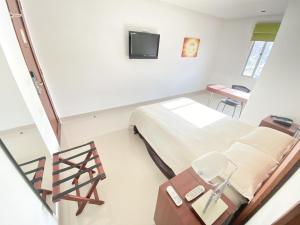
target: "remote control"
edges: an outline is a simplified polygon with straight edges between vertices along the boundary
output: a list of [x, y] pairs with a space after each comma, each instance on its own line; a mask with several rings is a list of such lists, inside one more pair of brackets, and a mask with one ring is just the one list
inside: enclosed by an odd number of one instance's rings
[[179, 206], [183, 204], [183, 201], [182, 200], [175, 190], [172, 186], [168, 186], [166, 189], [166, 190], [177, 207], [178, 206]]
[[191, 201], [197, 197], [205, 191], [205, 189], [202, 185], [198, 185], [185, 195], [185, 197], [187, 201]]

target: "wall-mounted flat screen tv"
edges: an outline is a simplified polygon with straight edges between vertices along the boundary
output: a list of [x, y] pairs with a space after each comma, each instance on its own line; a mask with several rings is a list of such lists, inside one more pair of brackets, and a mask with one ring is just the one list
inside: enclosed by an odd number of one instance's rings
[[159, 46], [160, 36], [161, 35], [157, 34], [142, 32], [129, 31], [129, 58], [132, 59], [157, 59], [158, 57]]

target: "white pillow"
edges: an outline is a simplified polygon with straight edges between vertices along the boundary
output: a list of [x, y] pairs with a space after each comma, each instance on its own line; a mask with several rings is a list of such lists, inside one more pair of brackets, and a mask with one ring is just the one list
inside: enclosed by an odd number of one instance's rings
[[233, 175], [230, 180], [231, 185], [241, 194], [250, 200], [252, 199], [255, 193], [262, 183], [278, 165], [276, 160], [264, 153], [249, 145], [244, 144], [242, 143], [236, 142], [230, 146], [229, 149], [224, 152], [225, 156], [237, 165], [238, 169]]
[[257, 127], [255, 130], [244, 136], [236, 140], [238, 141], [238, 142], [250, 145], [274, 158], [275, 160], [280, 161], [281, 158], [284, 152], [290, 147], [291, 143], [293, 143], [294, 139], [294, 138], [282, 132], [278, 131], [277, 130], [265, 127]]

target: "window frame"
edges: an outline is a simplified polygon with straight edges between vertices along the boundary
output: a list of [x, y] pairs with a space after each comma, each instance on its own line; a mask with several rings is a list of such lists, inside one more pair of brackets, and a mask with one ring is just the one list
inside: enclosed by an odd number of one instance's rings
[[249, 54], [248, 55], [246, 62], [243, 68], [242, 75], [243, 77], [252, 78], [256, 79], [256, 78], [260, 77], [260, 75], [258, 76], [254, 76], [256, 72], [257, 68], [258, 70], [258, 64], [259, 66], [260, 62], [265, 50], [268, 43], [268, 41], [263, 41], [264, 43], [263, 47], [261, 51], [258, 59], [256, 63], [253, 71], [251, 75], [252, 76], [245, 75], [245, 71], [250, 58], [252, 54], [253, 49], [256, 42], [259, 42], [257, 41], [252, 41], [252, 43]]

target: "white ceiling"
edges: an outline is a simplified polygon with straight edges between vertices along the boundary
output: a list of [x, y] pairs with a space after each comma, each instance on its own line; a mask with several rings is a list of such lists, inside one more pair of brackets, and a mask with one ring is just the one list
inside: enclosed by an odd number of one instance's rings
[[[253, 17], [257, 16], [268, 15], [279, 15], [283, 14], [287, 5], [288, 0], [160, 0], [162, 1], [177, 5], [188, 9], [207, 14], [222, 18], [232, 19], [237, 18]], [[266, 10], [266, 13], [261, 12], [262, 10]]]

